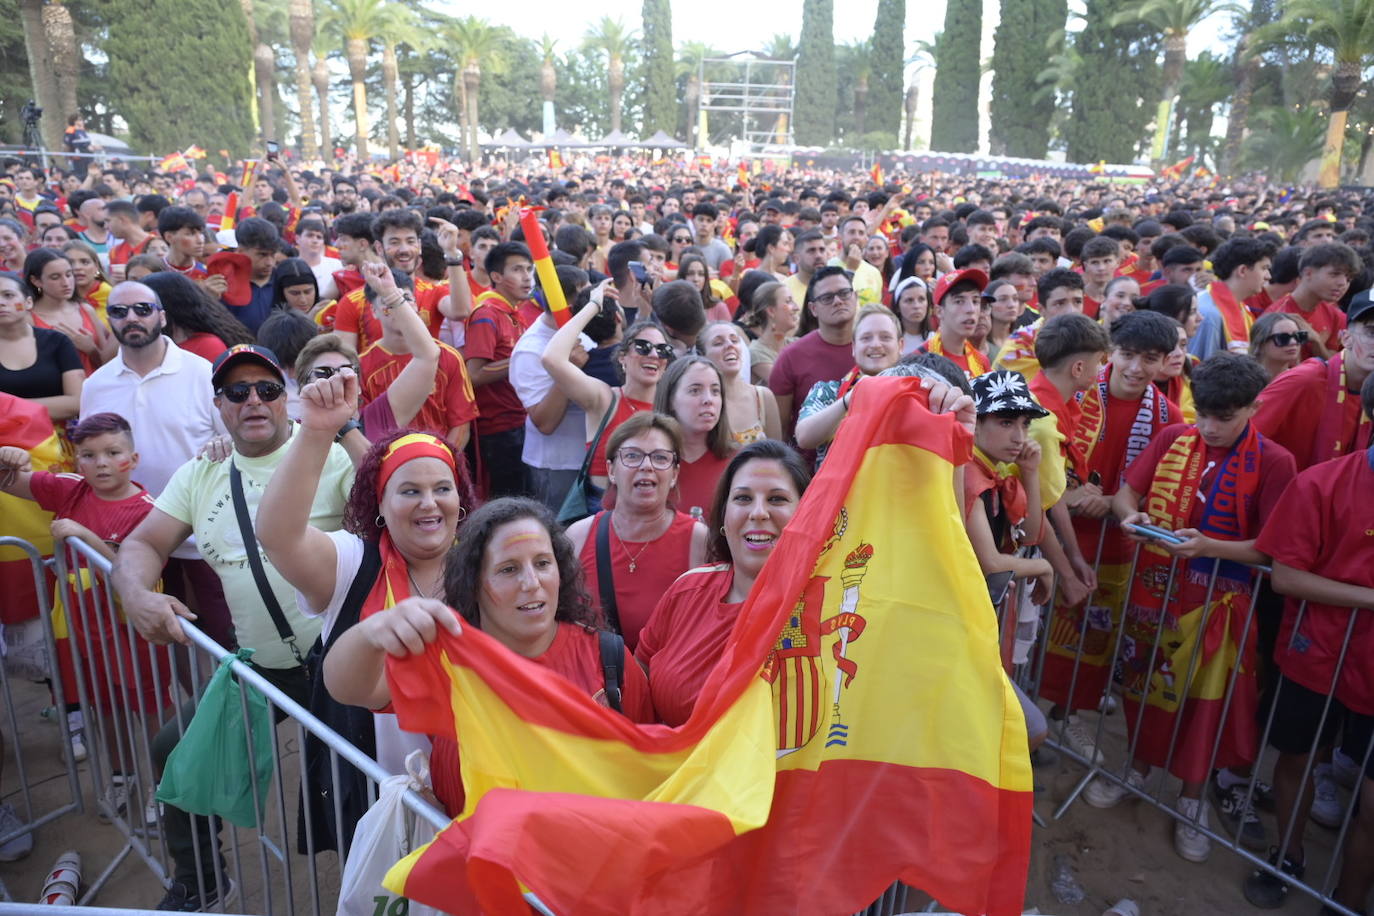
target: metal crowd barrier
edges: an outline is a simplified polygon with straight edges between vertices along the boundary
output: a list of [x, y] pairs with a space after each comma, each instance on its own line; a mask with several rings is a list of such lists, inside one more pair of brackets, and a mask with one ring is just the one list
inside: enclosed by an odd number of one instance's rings
[[[1169, 565], [1162, 609], [1153, 625], [1131, 609], [1130, 590], [1140, 565], [1143, 544], [1135, 547], [1121, 601], [1111, 608], [1112, 647], [1107, 669], [1107, 688], [1096, 707], [1065, 711], [1097, 716], [1092, 746], [1104, 761], [1088, 760], [1067, 741], [1068, 716], [1050, 722], [1048, 746], [1086, 770], [1052, 816], [1061, 819], [1094, 779], [1107, 782], [1193, 828], [1254, 866], [1345, 916], [1359, 915], [1331, 897], [1357, 807], [1358, 789], [1374, 746], [1349, 749], [1358, 767], [1355, 789], [1344, 806], [1328, 861], [1323, 864], [1308, 826], [1304, 880], [1284, 873], [1266, 857], [1248, 850], [1242, 842], [1243, 813], [1232, 834], [1220, 816], [1204, 827], [1197, 816], [1188, 817], [1162, 796], [1179, 786], [1180, 780], [1171, 774], [1194, 679], [1200, 669], [1204, 639], [1217, 608], [1219, 563], [1212, 563], [1197, 637], [1184, 671], [1170, 671], [1177, 707], [1163, 765], [1152, 767], [1142, 790], [1128, 781], [1129, 768], [1139, 748], [1152, 685], [1166, 674], [1159, 650], [1177, 601], [1186, 562], [1174, 557]], [[1244, 809], [1254, 810], [1257, 787], [1279, 754], [1269, 745], [1281, 683], [1275, 662], [1252, 649], [1259, 637], [1257, 613], [1264, 602], [1281, 620], [1283, 598], [1264, 589], [1270, 568], [1243, 564], [1250, 572], [1249, 602], [1237, 647], [1237, 663], [1231, 667], [1222, 698], [1216, 733], [1211, 736], [1200, 809], [1208, 804], [1224, 734], [1235, 703], [1241, 665], [1250, 650], [1258, 668], [1258, 714], [1264, 718], [1245, 790]], [[1043, 710], [1051, 700], [1041, 695], [1058, 606], [1058, 593], [1042, 617], [1034, 653], [1025, 663], [1009, 667], [1013, 677]], [[1350, 610], [1338, 661], [1327, 693], [1316, 735], [1307, 754], [1300, 784], [1310, 793], [1323, 726], [1333, 714], [1332, 704], [1343, 666], [1349, 661], [1348, 651], [1357, 615], [1368, 611]], [[1076, 699], [1091, 615], [1085, 610], [1080, 623], [1066, 698]], [[1126, 664], [1144, 653], [1149, 665], [1131, 679], [1139, 688], [1133, 717], [1130, 713], [1123, 673]], [[1116, 746], [1104, 727], [1118, 700], [1128, 723], [1125, 749]], [[1015, 590], [998, 609], [1005, 647], [1014, 622], [1013, 607], [1021, 601]], [[1306, 792], [1300, 788], [1276, 848], [1284, 851], [1293, 837], [1295, 816]], [[1125, 639], [1129, 621], [1135, 634], [1145, 625], [1150, 633], [1147, 647], [1137, 638]], [[1106, 526], [1099, 541], [1093, 569], [1101, 570]], [[1292, 633], [1295, 639], [1308, 608], [1303, 601]], [[1336, 747], [1341, 744], [1342, 729], [1336, 728]], [[1236, 887], [1237, 900], [1243, 901], [1242, 888]], [[1266, 826], [1266, 840], [1275, 833]]]

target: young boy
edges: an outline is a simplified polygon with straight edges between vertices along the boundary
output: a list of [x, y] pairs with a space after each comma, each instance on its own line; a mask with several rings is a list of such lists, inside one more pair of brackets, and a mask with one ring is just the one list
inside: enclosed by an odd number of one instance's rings
[[[1304, 781], [1314, 746], [1318, 755], [1335, 743], [1344, 718], [1343, 751], [1358, 763], [1363, 762], [1362, 790], [1345, 843], [1340, 878], [1332, 897], [1356, 912], [1367, 902], [1374, 879], [1374, 803], [1374, 755], [1368, 751], [1374, 730], [1374, 631], [1368, 624], [1368, 609], [1374, 608], [1374, 523], [1368, 495], [1374, 490], [1374, 468], [1369, 451], [1362, 450], [1315, 465], [1299, 474], [1282, 496], [1256, 542], [1257, 549], [1273, 558], [1273, 585], [1286, 599], [1275, 656], [1282, 676], [1274, 701], [1273, 725], [1268, 740], [1279, 752], [1273, 774], [1278, 836], [1290, 836], [1286, 849], [1273, 851], [1270, 862], [1301, 880], [1305, 864], [1303, 839], [1314, 787]], [[1245, 898], [1259, 908], [1281, 907], [1289, 885], [1266, 872], [1257, 871], [1244, 882]], [[1374, 375], [1360, 389], [1364, 417], [1374, 421]]]
[[1069, 449], [1080, 451], [1088, 476], [1070, 502], [1080, 553], [1095, 560], [1096, 587], [1083, 605], [1057, 604], [1049, 629], [1042, 695], [1056, 703], [1052, 719], [1070, 713], [1064, 736], [1070, 748], [1085, 759], [1102, 761], [1093, 739], [1073, 716], [1073, 710], [1097, 708], [1108, 685], [1133, 547], [1108, 514], [1125, 469], [1161, 430], [1182, 418], [1178, 406], [1169, 402], [1154, 384], [1162, 371], [1165, 357], [1178, 345], [1178, 323], [1155, 312], [1133, 312], [1118, 319], [1111, 331], [1111, 356], [1095, 381], [1079, 398], [1079, 415], [1069, 440]]
[[971, 379], [991, 370], [991, 365], [986, 355], [970, 341], [976, 334], [981, 313], [991, 309], [991, 304], [983, 301], [981, 294], [988, 282], [986, 272], [969, 268], [948, 273], [941, 277], [935, 288], [934, 303], [938, 311], [940, 323], [939, 331], [922, 347], [923, 351], [945, 356], [958, 365]]
[[1293, 291], [1272, 304], [1266, 311], [1300, 315], [1315, 332], [1303, 347], [1302, 358], [1320, 357], [1327, 358], [1342, 348], [1340, 333], [1346, 326], [1346, 317], [1337, 304], [1347, 291], [1353, 279], [1360, 273], [1362, 266], [1360, 256], [1344, 243], [1332, 242], [1312, 246], [1303, 253], [1299, 266], [1299, 279]]
[[[1201, 800], [1215, 738], [1217, 767], [1245, 766], [1253, 761], [1260, 738], [1255, 726], [1258, 703], [1256, 638], [1249, 612], [1256, 565], [1266, 562], [1254, 541], [1295, 472], [1295, 460], [1286, 449], [1260, 435], [1252, 422], [1268, 376], [1251, 357], [1219, 352], [1197, 367], [1192, 380], [1198, 422], [1166, 427], [1127, 469], [1125, 481], [1112, 500], [1112, 510], [1130, 538], [1141, 544], [1126, 609], [1121, 662], [1127, 728], [1140, 730], [1128, 781], [1143, 787], [1151, 766], [1164, 766], [1183, 783], [1177, 810], [1203, 828], [1208, 825], [1207, 808]], [[1188, 861], [1203, 862], [1210, 852], [1210, 839], [1187, 822], [1177, 821], [1174, 838], [1176, 852]], [[1084, 792], [1085, 801], [1097, 807], [1112, 807], [1128, 794], [1116, 784], [1096, 779]], [[1245, 788], [1238, 784], [1239, 799], [1223, 796], [1223, 812], [1233, 832], [1244, 824]], [[1145, 537], [1131, 526], [1149, 525], [1175, 532], [1181, 543]], [[1219, 625], [1228, 637], [1212, 642], [1207, 635]], [[1228, 704], [1226, 694], [1234, 678], [1235, 689]], [[1173, 590], [1166, 600], [1165, 585], [1172, 579]]]
[[[129, 478], [138, 463], [130, 426], [122, 416], [98, 412], [67, 430], [75, 449], [77, 474], [32, 471], [29, 453], [16, 447], [0, 447], [0, 489], [13, 496], [31, 500], [56, 516], [51, 528], [54, 538], [77, 538], [111, 562], [120, 543], [153, 508], [153, 496]], [[86, 657], [83, 672], [91, 698], [106, 712], [106, 737], [112, 769], [110, 803], [121, 813], [128, 803], [131, 786], [125, 783], [124, 762], [116, 758], [118, 719], [143, 709], [147, 727], [156, 732], [160, 688], [152, 672], [169, 670], [164, 648], [155, 649], [111, 615], [104, 620], [81, 620], [80, 605], [69, 586], [62, 584], [68, 637], [59, 641], [59, 663], [69, 710], [74, 709], [77, 693], [70, 650], [71, 640]], [[112, 609], [86, 601], [86, 608]], [[111, 696], [111, 681], [120, 692]]]
[[1037, 286], [1037, 296], [1041, 317], [1039, 321], [1018, 329], [1010, 335], [997, 355], [995, 368], [1014, 370], [1031, 382], [1040, 370], [1035, 354], [1035, 339], [1044, 323], [1061, 314], [1084, 312], [1084, 281], [1081, 274], [1066, 268], [1055, 268], [1040, 277]]
[[1101, 235], [1088, 240], [1084, 245], [1081, 252], [1084, 281], [1084, 314], [1091, 318], [1096, 318], [1102, 301], [1106, 295], [1106, 287], [1116, 274], [1121, 258], [1120, 247], [1117, 240]]

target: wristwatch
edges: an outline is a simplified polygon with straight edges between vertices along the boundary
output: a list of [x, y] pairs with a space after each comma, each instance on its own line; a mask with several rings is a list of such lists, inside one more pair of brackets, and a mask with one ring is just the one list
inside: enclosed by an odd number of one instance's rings
[[341, 427], [336, 434], [335, 439], [336, 443], [341, 442], [344, 437], [350, 432], [356, 430], [361, 432], [363, 428], [359, 420], [353, 417]]
[[445, 264], [449, 267], [457, 267], [461, 268], [465, 266], [462, 258], [450, 258], [446, 256], [445, 259]]

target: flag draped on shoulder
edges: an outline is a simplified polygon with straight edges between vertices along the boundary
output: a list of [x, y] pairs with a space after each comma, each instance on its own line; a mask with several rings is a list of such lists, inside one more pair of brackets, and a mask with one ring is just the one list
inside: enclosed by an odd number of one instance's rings
[[[71, 469], [64, 454], [64, 447], [44, 406], [0, 391], [0, 445], [21, 448], [29, 453], [32, 470], [56, 472]], [[38, 606], [33, 569], [28, 555], [17, 547], [0, 547], [0, 587], [7, 599], [0, 606], [0, 622], [17, 623], [33, 616]], [[50, 528], [54, 516], [31, 501], [0, 492], [0, 515], [5, 521], [3, 534], [28, 541], [44, 555], [50, 555], [55, 547]]]
[[397, 863], [386, 880], [393, 892], [452, 911], [516, 912], [526, 887], [559, 914], [846, 913], [862, 909], [896, 879], [926, 890], [952, 910], [998, 915], [1019, 913], [1029, 857], [1032, 789], [1023, 717], [999, 662], [996, 621], [954, 497], [952, 470], [971, 455], [971, 436], [950, 417], [931, 414], [917, 378], [873, 378], [857, 389], [852, 411], [744, 606], [688, 721], [678, 728], [636, 725], [601, 707], [555, 673], [519, 658], [469, 627], [458, 637], [442, 636], [422, 657], [387, 661], [393, 701], [404, 728], [455, 735], [460, 743], [466, 810], [430, 844]]

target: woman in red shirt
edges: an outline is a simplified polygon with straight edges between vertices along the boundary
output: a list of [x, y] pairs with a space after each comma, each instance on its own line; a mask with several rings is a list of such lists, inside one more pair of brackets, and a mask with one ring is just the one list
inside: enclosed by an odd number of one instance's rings
[[[524, 498], [500, 498], [469, 515], [460, 542], [449, 552], [444, 575], [445, 602], [424, 598], [408, 598], [361, 621], [339, 637], [323, 663], [327, 687], [338, 702], [380, 710], [392, 701], [386, 668], [386, 657], [412, 658], [414, 663], [398, 667], [391, 676], [421, 680], [442, 676], [436, 659], [424, 649], [444, 632], [461, 638], [461, 623], [477, 627], [510, 650], [573, 681], [606, 706], [605, 681], [596, 626], [599, 621], [586, 596], [573, 547], [543, 504]], [[434, 792], [451, 816], [464, 809], [457, 738], [451, 733], [434, 735], [430, 765]], [[626, 663], [622, 668], [621, 711], [634, 722], [654, 722], [646, 677], [638, 665]], [[430, 691], [435, 704], [446, 703], [449, 691]], [[428, 715], [427, 721], [452, 721], [452, 717]], [[405, 710], [398, 710], [406, 726]]]
[[705, 511], [712, 503], [718, 481], [735, 446], [724, 402], [724, 383], [720, 372], [712, 362], [704, 356], [690, 354], [678, 358], [670, 366], [655, 395], [654, 409], [677, 420], [683, 431], [683, 445], [677, 485], [679, 496], [676, 503], [678, 509], [690, 512], [694, 508]]
[[733, 627], [739, 610], [788, 522], [794, 514], [811, 476], [800, 456], [787, 445], [773, 440], [760, 440], [740, 450], [728, 464], [712, 504], [712, 531], [707, 557], [718, 565], [692, 569], [680, 577], [662, 598], [640, 635], [635, 657], [649, 670], [649, 684], [655, 708], [664, 724], [677, 727], [688, 719], [699, 693], [719, 657], [720, 650]]
[[[637, 647], [639, 633], [659, 598], [683, 572], [704, 562], [708, 529], [690, 515], [673, 509], [667, 504], [678, 478], [682, 441], [681, 428], [673, 418], [652, 412], [641, 412], [629, 418], [611, 434], [606, 448], [611, 480], [604, 502], [613, 507], [572, 525], [567, 533], [579, 558], [593, 604], [613, 628], [622, 634], [631, 653]], [[599, 568], [603, 534], [614, 597], [614, 614], [603, 604]]]
[[179, 273], [164, 270], [146, 277], [141, 281], [158, 295], [166, 317], [166, 334], [182, 349], [196, 354], [212, 362], [230, 346], [255, 342], [253, 334], [218, 301], [205, 292], [198, 284]]

